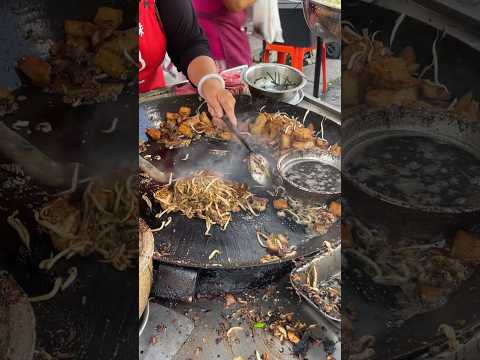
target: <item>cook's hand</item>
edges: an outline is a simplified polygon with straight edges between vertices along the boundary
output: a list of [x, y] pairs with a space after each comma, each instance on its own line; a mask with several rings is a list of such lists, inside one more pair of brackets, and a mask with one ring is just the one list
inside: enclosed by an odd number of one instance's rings
[[225, 114], [233, 125], [233, 126], [237, 127], [237, 121], [234, 110], [236, 101], [232, 94], [228, 90], [224, 89], [219, 81], [215, 79], [209, 79], [204, 83], [202, 87], [203, 95], [208, 105], [208, 109], [211, 115], [215, 118], [221, 119]]

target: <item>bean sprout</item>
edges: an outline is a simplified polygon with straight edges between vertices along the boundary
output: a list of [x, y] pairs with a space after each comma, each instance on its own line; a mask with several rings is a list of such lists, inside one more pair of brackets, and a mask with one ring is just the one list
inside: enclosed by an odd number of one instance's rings
[[29, 251], [30, 249], [30, 235], [28, 230], [25, 226], [20, 219], [17, 218], [18, 212], [18, 210], [15, 210], [7, 219], [7, 223], [13, 228], [15, 229], [19, 236], [21, 240], [27, 248]]
[[78, 269], [75, 267], [71, 267], [68, 271], [69, 275], [67, 279], [65, 280], [61, 286], [61, 291], [65, 291], [74, 281], [77, 278], [78, 274]]
[[398, 30], [400, 26], [404, 20], [406, 16], [405, 12], [404, 14], [403, 12], [397, 19], [396, 21], [390, 37], [390, 49], [392, 49], [393, 43], [396, 36]]
[[105, 134], [106, 134], [114, 132], [115, 130], [119, 119], [118, 118], [114, 118], [112, 121], [111, 125], [108, 129], [102, 130], [100, 131]]
[[217, 249], [216, 249], [212, 251], [208, 258], [210, 260], [211, 260], [216, 256], [221, 254], [219, 250]]
[[58, 292], [59, 291], [63, 281], [61, 277], [57, 277], [55, 280], [54, 285], [52, 289], [49, 293], [42, 295], [28, 298], [30, 302], [38, 302], [47, 301], [53, 298]]
[[77, 188], [78, 184], [79, 169], [80, 165], [79, 163], [75, 163], [71, 182], [71, 186], [69, 189], [56, 194], [53, 196], [61, 196], [69, 194], [75, 192]]

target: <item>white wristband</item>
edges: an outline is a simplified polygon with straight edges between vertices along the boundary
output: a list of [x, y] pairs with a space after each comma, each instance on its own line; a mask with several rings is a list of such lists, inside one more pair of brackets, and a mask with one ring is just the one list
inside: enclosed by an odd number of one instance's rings
[[208, 74], [204, 76], [200, 79], [200, 80], [197, 87], [199, 95], [203, 98], [205, 99], [205, 97], [202, 90], [204, 84], [207, 80], [214, 79], [218, 80], [221, 84], [222, 88], [225, 88], [225, 82], [223, 78], [218, 74]]

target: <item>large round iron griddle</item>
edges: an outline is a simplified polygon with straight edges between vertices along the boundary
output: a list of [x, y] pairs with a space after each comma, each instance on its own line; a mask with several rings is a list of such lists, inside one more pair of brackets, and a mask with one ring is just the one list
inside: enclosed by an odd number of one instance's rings
[[[155, 248], [161, 255], [161, 261], [175, 265], [197, 268], [212, 269], [235, 269], [271, 265], [275, 263], [262, 264], [259, 259], [267, 254], [266, 250], [258, 245], [256, 234], [257, 228], [266, 233], [281, 233], [288, 234], [289, 244], [297, 247], [297, 257], [305, 256], [320, 251], [325, 240], [332, 242], [339, 242], [339, 225], [335, 224], [325, 236], [307, 239], [304, 228], [288, 220], [282, 220], [276, 215], [276, 211], [271, 205], [273, 198], [262, 189], [255, 186], [250, 177], [246, 166], [242, 161], [246, 154], [245, 150], [239, 145], [231, 143], [226, 144], [201, 138], [186, 148], [170, 150], [160, 150], [158, 146], [151, 145], [146, 152], [154, 156], [160, 154], [162, 159], [153, 163], [167, 172], [172, 171], [176, 174], [183, 175], [206, 167], [218, 170], [228, 170], [227, 178], [248, 184], [251, 191], [258, 196], [269, 198], [269, 205], [266, 211], [255, 217], [244, 212], [234, 214], [226, 231], [222, 231], [218, 226], [211, 227], [211, 237], [204, 234], [206, 229], [204, 221], [199, 219], [189, 219], [179, 214], [169, 214], [172, 218], [171, 224], [163, 230], [155, 233]], [[190, 106], [194, 112], [201, 103], [197, 96], [181, 96], [158, 99], [146, 102], [140, 105], [140, 139], [144, 138], [145, 129], [149, 127], [158, 127], [166, 112], [176, 112], [181, 105]], [[236, 113], [240, 121], [251, 121], [255, 119], [260, 109], [267, 112], [284, 112], [302, 120], [305, 110], [295, 106], [282, 103], [253, 102], [249, 96], [237, 97]], [[333, 121], [324, 121], [324, 137], [332, 143], [338, 142], [340, 137], [340, 128]], [[222, 159], [209, 154], [209, 149], [223, 149], [230, 149], [230, 154]], [[161, 222], [151, 214], [141, 214], [152, 228], [160, 227]], [[321, 116], [311, 113], [307, 116], [307, 122], [313, 122], [316, 128], [320, 128]], [[214, 250], [221, 252], [211, 260], [207, 259]], [[189, 160], [181, 161], [188, 152]], [[283, 259], [279, 263], [290, 260]], [[162, 211], [157, 207], [156, 212]]]

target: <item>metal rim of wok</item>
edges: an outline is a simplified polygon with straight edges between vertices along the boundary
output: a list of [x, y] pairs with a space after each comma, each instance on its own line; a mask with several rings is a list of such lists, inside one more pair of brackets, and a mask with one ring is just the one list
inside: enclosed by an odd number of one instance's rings
[[[197, 269], [214, 270], [230, 270], [264, 268], [275, 267], [298, 258], [320, 253], [323, 249], [323, 244], [325, 240], [336, 242], [340, 235], [340, 227], [338, 223], [333, 224], [328, 233], [323, 236], [308, 237], [303, 233], [304, 229], [301, 225], [295, 224], [281, 225], [291, 234], [290, 226], [294, 229], [296, 236], [288, 239], [297, 247], [297, 253], [295, 257], [283, 258], [265, 263], [260, 261], [261, 256], [267, 255], [265, 249], [259, 246], [255, 232], [255, 226], [240, 219], [232, 222], [225, 233], [218, 229], [213, 230], [213, 237], [205, 238], [203, 234], [205, 230], [201, 219], [193, 219], [188, 221], [179, 214], [172, 214], [173, 220], [169, 227], [159, 232], [154, 233], [156, 250], [162, 254], [166, 251], [166, 255], [154, 260], [173, 265]], [[139, 132], [139, 140], [146, 140], [145, 129], [152, 126], [157, 127], [163, 120], [165, 112], [172, 111], [177, 111], [180, 106], [189, 106], [195, 111], [202, 101], [195, 95], [180, 96], [159, 98], [146, 101], [140, 105]], [[267, 99], [244, 96], [238, 96], [236, 104], [237, 117], [239, 121], [251, 122], [258, 116], [259, 111], [272, 112], [284, 112], [301, 119], [307, 111], [300, 107]], [[270, 205], [265, 213], [260, 216], [262, 223], [266, 226], [264, 230], [270, 233], [278, 232], [276, 210]], [[332, 144], [340, 142], [340, 126], [333, 121], [324, 121], [325, 138]], [[172, 163], [167, 156], [158, 161], [152, 160], [155, 166], [167, 166], [166, 171], [184, 166], [185, 162]], [[319, 126], [323, 118], [311, 111], [308, 120]], [[158, 223], [153, 216], [145, 214], [144, 218], [150, 226], [157, 227]], [[206, 155], [193, 153], [194, 149], [186, 148], [191, 155], [188, 161], [195, 161], [196, 156], [201, 157]], [[215, 249], [221, 252], [212, 259], [207, 259]], [[259, 190], [262, 197], [265, 190]], [[271, 196], [265, 193], [265, 198]], [[235, 217], [244, 215], [234, 214]]]
[[[0, 274], [0, 294], [7, 294], [7, 301], [0, 300], [0, 314], [2, 318], [0, 322], [0, 335], [2, 339], [0, 342], [0, 347], [3, 342], [6, 348], [0, 348], [0, 357], [13, 360], [29, 360], [33, 358], [36, 340], [35, 323], [35, 318], [33, 310], [27, 296], [14, 279], [6, 272], [2, 271]], [[8, 297], [12, 297], [12, 301], [8, 301]]]
[[[354, 115], [342, 123], [343, 155], [343, 167], [355, 156], [352, 151], [360, 146], [364, 140], [372, 140], [372, 135], [383, 135], [388, 132], [401, 131], [415, 132], [419, 135], [442, 140], [461, 147], [476, 157], [480, 157], [480, 125], [469, 121], [462, 116], [445, 110], [427, 108], [419, 106], [393, 105], [388, 107], [366, 110]], [[410, 210], [439, 214], [460, 214], [475, 213], [480, 211], [480, 204], [473, 206], [431, 206], [411, 203], [391, 197], [379, 192], [360, 182], [347, 171], [343, 171], [342, 176], [364, 193], [383, 202]]]
[[341, 325], [341, 318], [335, 318], [325, 312], [316, 304], [312, 300], [308, 295], [301, 291], [293, 280], [293, 276], [297, 274], [301, 275], [306, 273], [310, 267], [318, 264], [318, 268], [321, 270], [319, 273], [322, 280], [327, 280], [331, 277], [336, 275], [341, 274], [341, 246], [339, 246], [330, 254], [325, 254], [314, 258], [301, 267], [293, 269], [290, 275], [290, 282], [295, 291], [316, 311], [331, 321], [336, 325]]
[[311, 32], [322, 39], [324, 43], [331, 42], [340, 42], [340, 37], [332, 32], [332, 29], [327, 28], [326, 26], [319, 21], [320, 17], [312, 10], [312, 5], [317, 6], [321, 8], [329, 14], [328, 18], [329, 17], [338, 21], [338, 26], [340, 26], [341, 16], [341, 8], [338, 8], [327, 5], [324, 1], [320, 0], [303, 0], [303, 12], [305, 20]]
[[142, 334], [148, 322], [149, 316], [149, 301], [147, 301], [145, 308], [140, 319], [139, 332], [139, 337]]
[[305, 196], [317, 198], [327, 198], [340, 196], [341, 190], [333, 192], [319, 192], [310, 190], [289, 180], [285, 172], [293, 165], [308, 161], [309, 162], [315, 162], [322, 165], [332, 166], [341, 173], [341, 161], [339, 157], [336, 157], [326, 152], [322, 153], [310, 151], [292, 151], [294, 152], [289, 152], [280, 157], [277, 163], [277, 171], [279, 176], [284, 184], [292, 188], [297, 192], [301, 192]]

